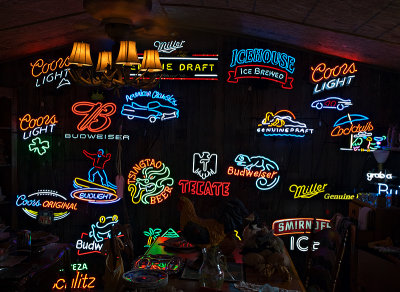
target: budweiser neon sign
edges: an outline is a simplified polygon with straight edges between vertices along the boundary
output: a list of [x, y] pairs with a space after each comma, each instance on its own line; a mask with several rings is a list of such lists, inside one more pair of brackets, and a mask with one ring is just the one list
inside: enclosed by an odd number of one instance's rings
[[97, 133], [102, 131], [108, 128], [111, 124], [111, 117], [116, 111], [116, 105], [113, 103], [108, 103], [104, 104], [100, 102], [95, 103], [83, 101], [75, 103], [72, 107], [72, 112], [77, 115], [83, 116], [82, 120], [81, 120], [77, 126], [77, 129], [80, 131], [87, 130], [93, 133]]
[[226, 82], [233, 83], [237, 83], [241, 79], [256, 79], [269, 80], [275, 82], [280, 83], [282, 88], [287, 89], [293, 89], [293, 78], [288, 75], [293, 74], [295, 69], [295, 58], [284, 53], [279, 52], [267, 49], [260, 49], [257, 48], [253, 49], [240, 49], [242, 50], [234, 49], [232, 52], [232, 57], [230, 66], [235, 70], [227, 72], [229, 76]]
[[369, 118], [363, 115], [357, 114], [348, 114], [340, 118], [333, 124], [334, 128], [331, 132], [331, 136], [335, 137], [345, 135], [349, 135], [361, 132], [371, 132], [374, 128]]
[[326, 228], [331, 228], [330, 224], [330, 220], [325, 219], [303, 218], [292, 218], [290, 219], [283, 219], [274, 221], [272, 225], [272, 229], [275, 236], [279, 236], [283, 235], [294, 234], [311, 233], [315, 219], [314, 231], [318, 231], [322, 230]]

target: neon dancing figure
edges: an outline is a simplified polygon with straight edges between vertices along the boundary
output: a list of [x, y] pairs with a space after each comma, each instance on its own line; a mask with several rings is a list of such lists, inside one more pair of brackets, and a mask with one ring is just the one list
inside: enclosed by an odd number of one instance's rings
[[116, 186], [108, 181], [108, 179], [104, 169], [105, 164], [111, 159], [111, 155], [112, 154], [108, 153], [104, 156], [104, 151], [103, 149], [99, 149], [96, 154], [92, 154], [87, 152], [86, 150], [83, 150], [84, 155], [92, 160], [93, 160], [93, 167], [89, 170], [88, 175], [88, 179], [90, 182], [94, 182], [94, 179], [96, 174], [100, 177], [101, 183], [104, 186], [110, 187], [116, 189]]

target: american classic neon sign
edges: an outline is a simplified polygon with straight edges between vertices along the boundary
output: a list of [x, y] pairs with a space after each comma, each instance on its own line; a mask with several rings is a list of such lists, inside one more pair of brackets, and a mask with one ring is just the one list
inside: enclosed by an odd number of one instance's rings
[[[61, 79], [57, 87], [57, 89], [63, 86], [71, 84], [67, 77], [68, 72], [70, 68], [65, 68], [69, 66], [69, 56], [64, 59], [60, 58], [57, 60], [53, 60], [49, 63], [44, 62], [43, 59], [39, 59], [34, 63], [30, 63], [32, 76], [36, 78], [36, 87], [40, 87], [46, 83], [51, 83], [57, 79]], [[39, 82], [40, 75], [43, 75], [42, 81]], [[57, 69], [61, 69], [57, 71]]]
[[[232, 52], [232, 58], [230, 67], [235, 67], [235, 71], [228, 71], [229, 76], [227, 82], [232, 83], [237, 83], [241, 79], [245, 79], [249, 78], [269, 80], [275, 82], [280, 83], [282, 88], [287, 89], [293, 89], [293, 77], [287, 76], [294, 73], [295, 67], [294, 68], [295, 58], [284, 53], [268, 50], [270, 49], [260, 49], [256, 48], [254, 49], [243, 49], [239, 50], [235, 49]], [[264, 64], [270, 64], [274, 66], [261, 65]], [[260, 63], [262, 64], [255, 64]]]
[[[134, 165], [129, 173], [127, 182], [128, 186], [128, 191], [130, 192], [132, 201], [135, 205], [141, 202], [144, 204], [157, 204], [162, 202], [171, 196], [174, 182], [173, 178], [170, 175], [170, 170], [165, 164], [160, 161], [155, 162], [155, 159], [143, 159]], [[143, 177], [138, 177], [139, 172]]]
[[[116, 192], [117, 187], [109, 181], [106, 173], [104, 169], [106, 164], [111, 158], [111, 153], [104, 154], [104, 149], [98, 149], [97, 153], [90, 153], [83, 149], [83, 154], [91, 160], [92, 160], [92, 167], [88, 173], [88, 180], [80, 178], [75, 178], [73, 184], [76, 189], [70, 193], [71, 197], [80, 200], [85, 201], [89, 203], [99, 204], [103, 204], [114, 203], [120, 200], [117, 195]], [[96, 177], [98, 179], [95, 181]]]
[[[254, 156], [250, 157], [244, 154], [239, 154], [235, 159], [236, 165], [244, 168], [242, 169], [237, 169], [233, 166], [228, 167], [227, 174], [230, 175], [245, 177], [252, 177], [257, 178], [256, 183], [257, 188], [261, 190], [268, 190], [276, 186], [280, 178], [278, 165], [273, 161], [263, 156]], [[254, 172], [253, 168], [259, 169]]]
[[381, 170], [379, 173], [373, 172], [368, 172], [366, 175], [368, 181], [372, 181], [374, 178], [377, 179], [392, 180], [394, 178], [392, 174], [393, 173], [387, 173], [386, 170], [384, 174]]
[[[311, 81], [316, 84], [313, 91], [313, 95], [319, 93], [325, 90], [329, 90], [345, 86], [349, 86], [355, 76], [349, 74], [354, 74], [357, 70], [354, 63], [348, 64], [344, 63], [340, 66], [338, 65], [332, 68], [328, 67], [325, 63], [321, 63], [316, 66], [311, 68]], [[324, 81], [323, 84], [319, 82]], [[344, 76], [341, 78], [338, 76]]]
[[[38, 190], [38, 191], [29, 195], [21, 194], [23, 195], [17, 195], [16, 204], [17, 207], [21, 207], [25, 214], [36, 220], [39, 212], [38, 212], [37, 208], [58, 211], [53, 214], [54, 216], [54, 220], [58, 220], [62, 219], [66, 217], [70, 214], [70, 211], [77, 211], [77, 203], [68, 202], [66, 197], [53, 190]], [[35, 210], [29, 209], [29, 207], [37, 209]]]
[[[291, 234], [296, 234], [311, 233], [312, 228], [313, 226], [314, 218], [292, 218], [290, 219], [283, 219], [274, 221], [272, 225], [272, 229], [275, 236], [279, 236]], [[314, 231], [318, 231], [322, 230], [326, 228], [331, 228], [330, 224], [330, 220], [324, 219], [315, 219]]]
[[296, 121], [296, 117], [291, 111], [287, 110], [280, 110], [274, 114], [271, 112], [267, 112], [264, 119], [262, 120], [261, 124], [258, 124], [257, 133], [263, 133], [264, 136], [280, 136], [301, 137], [305, 137], [306, 134], [313, 134], [313, 129], [307, 128], [307, 124]]
[[[337, 136], [348, 135], [361, 132], [369, 132], [373, 130], [374, 128], [369, 118], [363, 115], [357, 114], [346, 114], [348, 115], [342, 117], [337, 120], [333, 126], [334, 126], [334, 128], [331, 133], [331, 136]], [[363, 125], [359, 122], [362, 122], [367, 123]]]

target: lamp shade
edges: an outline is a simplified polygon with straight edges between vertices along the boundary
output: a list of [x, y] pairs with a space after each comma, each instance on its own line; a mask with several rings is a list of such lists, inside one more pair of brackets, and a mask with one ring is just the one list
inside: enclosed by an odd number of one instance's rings
[[74, 64], [80, 66], [91, 66], [93, 65], [90, 54], [90, 46], [88, 43], [78, 42], [74, 42], [73, 48], [71, 54], [69, 58], [69, 62], [70, 64]]
[[104, 51], [99, 53], [97, 65], [96, 70], [98, 72], [104, 72], [106, 69], [107, 65], [110, 65], [111, 67], [112, 61], [112, 53], [108, 51]]
[[118, 56], [116, 61], [115, 64], [125, 65], [130, 66], [140, 64], [137, 54], [136, 43], [133, 41], [121, 41], [120, 43], [120, 47]]
[[375, 158], [377, 162], [378, 163], [382, 164], [386, 162], [390, 153], [390, 151], [382, 150], [378, 149], [373, 152]]
[[160, 60], [158, 51], [156, 50], [145, 50], [144, 53], [140, 71], [156, 72], [159, 72], [163, 70], [162, 67]]

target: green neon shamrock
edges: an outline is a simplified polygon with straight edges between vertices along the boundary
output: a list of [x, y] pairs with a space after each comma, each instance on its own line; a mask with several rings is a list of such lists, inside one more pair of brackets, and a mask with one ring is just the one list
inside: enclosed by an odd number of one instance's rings
[[48, 141], [43, 141], [38, 137], [37, 137], [32, 140], [31, 144], [29, 144], [29, 150], [35, 152], [36, 152], [40, 155], [42, 155], [46, 153], [47, 149], [49, 149], [50, 148], [49, 143]]

